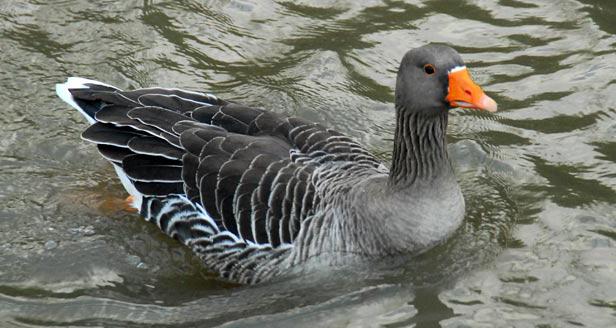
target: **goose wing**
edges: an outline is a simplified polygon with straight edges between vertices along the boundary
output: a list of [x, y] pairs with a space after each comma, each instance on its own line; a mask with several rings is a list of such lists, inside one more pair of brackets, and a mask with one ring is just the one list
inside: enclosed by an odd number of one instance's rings
[[[317, 189], [320, 180], [335, 178], [337, 172], [344, 172], [353, 167], [376, 172], [385, 170], [380, 162], [353, 140], [335, 131], [312, 122], [222, 100], [210, 94], [175, 89], [153, 88], [124, 91], [99, 82], [84, 79], [70, 80], [57, 87], [59, 96], [79, 110], [92, 124], [82, 135], [84, 139], [96, 143], [100, 153], [113, 164], [125, 187], [137, 200], [136, 204], [142, 215], [158, 224], [165, 232], [189, 245], [207, 238], [209, 246], [230, 245], [245, 252], [250, 248], [285, 249], [290, 247], [298, 236], [303, 223], [313, 214], [322, 200]], [[196, 220], [188, 218], [191, 211], [202, 213], [207, 220]], [[327, 174], [323, 174], [323, 167], [328, 167]]]

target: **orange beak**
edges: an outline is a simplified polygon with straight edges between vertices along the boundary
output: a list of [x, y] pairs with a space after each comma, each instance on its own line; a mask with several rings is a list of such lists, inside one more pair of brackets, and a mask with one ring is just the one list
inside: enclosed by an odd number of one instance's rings
[[485, 110], [489, 112], [497, 112], [497, 103], [483, 92], [481, 88], [473, 82], [466, 67], [456, 67], [448, 74], [449, 80], [449, 92], [446, 99], [452, 107], [458, 107]]

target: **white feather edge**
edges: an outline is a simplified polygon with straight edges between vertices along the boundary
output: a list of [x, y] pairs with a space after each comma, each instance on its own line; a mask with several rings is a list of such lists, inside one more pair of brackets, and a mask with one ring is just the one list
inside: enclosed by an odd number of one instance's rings
[[143, 194], [136, 190], [136, 189], [122, 168], [117, 165], [113, 163], [112, 164], [122, 184], [128, 193], [133, 196], [133, 200], [131, 206], [135, 208], [140, 211], [142, 206], [143, 198]]
[[93, 80], [77, 77], [69, 77], [65, 83], [56, 84], [55, 88], [57, 96], [72, 107], [78, 110], [87, 120], [91, 124], [96, 123], [96, 120], [85, 113], [85, 112], [75, 101], [73, 97], [69, 91], [69, 89], [86, 89], [90, 88], [84, 84], [95, 84], [113, 88], [116, 88], [112, 86], [95, 80]]

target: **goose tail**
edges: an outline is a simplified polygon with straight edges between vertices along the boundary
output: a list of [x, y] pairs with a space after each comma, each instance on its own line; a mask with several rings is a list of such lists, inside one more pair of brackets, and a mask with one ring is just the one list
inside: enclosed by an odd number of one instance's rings
[[86, 89], [94, 91], [111, 91], [111, 92], [119, 90], [119, 89], [107, 84], [98, 81], [77, 77], [69, 77], [65, 83], [56, 84], [56, 95], [72, 107], [78, 110], [86, 119], [91, 124], [96, 123], [95, 116], [96, 112], [100, 110], [103, 104], [102, 102], [88, 102], [82, 101], [74, 97], [71, 91], [78, 89], [82, 90]]
[[[100, 92], [114, 92], [119, 90], [119, 89], [107, 84], [94, 80], [78, 77], [69, 77], [66, 82], [62, 83], [56, 84], [55, 88], [57, 96], [72, 107], [79, 111], [86, 119], [90, 125], [94, 125], [97, 121], [95, 118], [96, 113], [106, 104], [101, 101], [88, 101], [78, 98], [73, 95], [73, 91], [78, 90], [81, 92], [85, 91]], [[136, 209], [140, 209], [143, 202], [143, 194], [138, 191], [133, 183], [128, 177], [123, 168], [117, 163], [112, 162], [114, 168], [124, 187], [131, 196], [128, 205]]]

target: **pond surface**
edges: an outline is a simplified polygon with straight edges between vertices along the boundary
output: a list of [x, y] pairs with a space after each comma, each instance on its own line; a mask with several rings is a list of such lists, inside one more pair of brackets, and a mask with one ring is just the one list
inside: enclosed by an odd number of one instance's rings
[[[609, 0], [575, 0], [341, 1], [95, 1], [4, 1], [0, 1], [0, 316], [0, 327], [72, 326], [155, 327], [219, 326], [232, 327], [375, 327], [616, 327], [616, 20], [616, 2]], [[319, 121], [358, 139], [386, 161], [390, 159], [394, 126], [393, 91], [398, 62], [406, 50], [430, 42], [443, 42], [458, 49], [477, 81], [500, 105], [496, 115], [457, 110], [450, 115], [449, 151], [467, 202], [465, 224], [450, 241], [388, 274], [374, 276], [368, 270], [302, 277], [251, 287], [229, 285], [214, 279], [190, 252], [133, 214], [115, 210], [125, 194], [110, 165], [100, 158], [95, 148], [78, 138], [87, 123], [54, 95], [54, 84], [74, 75], [97, 79], [125, 89], [158, 85], [208, 91], [229, 99]]]

